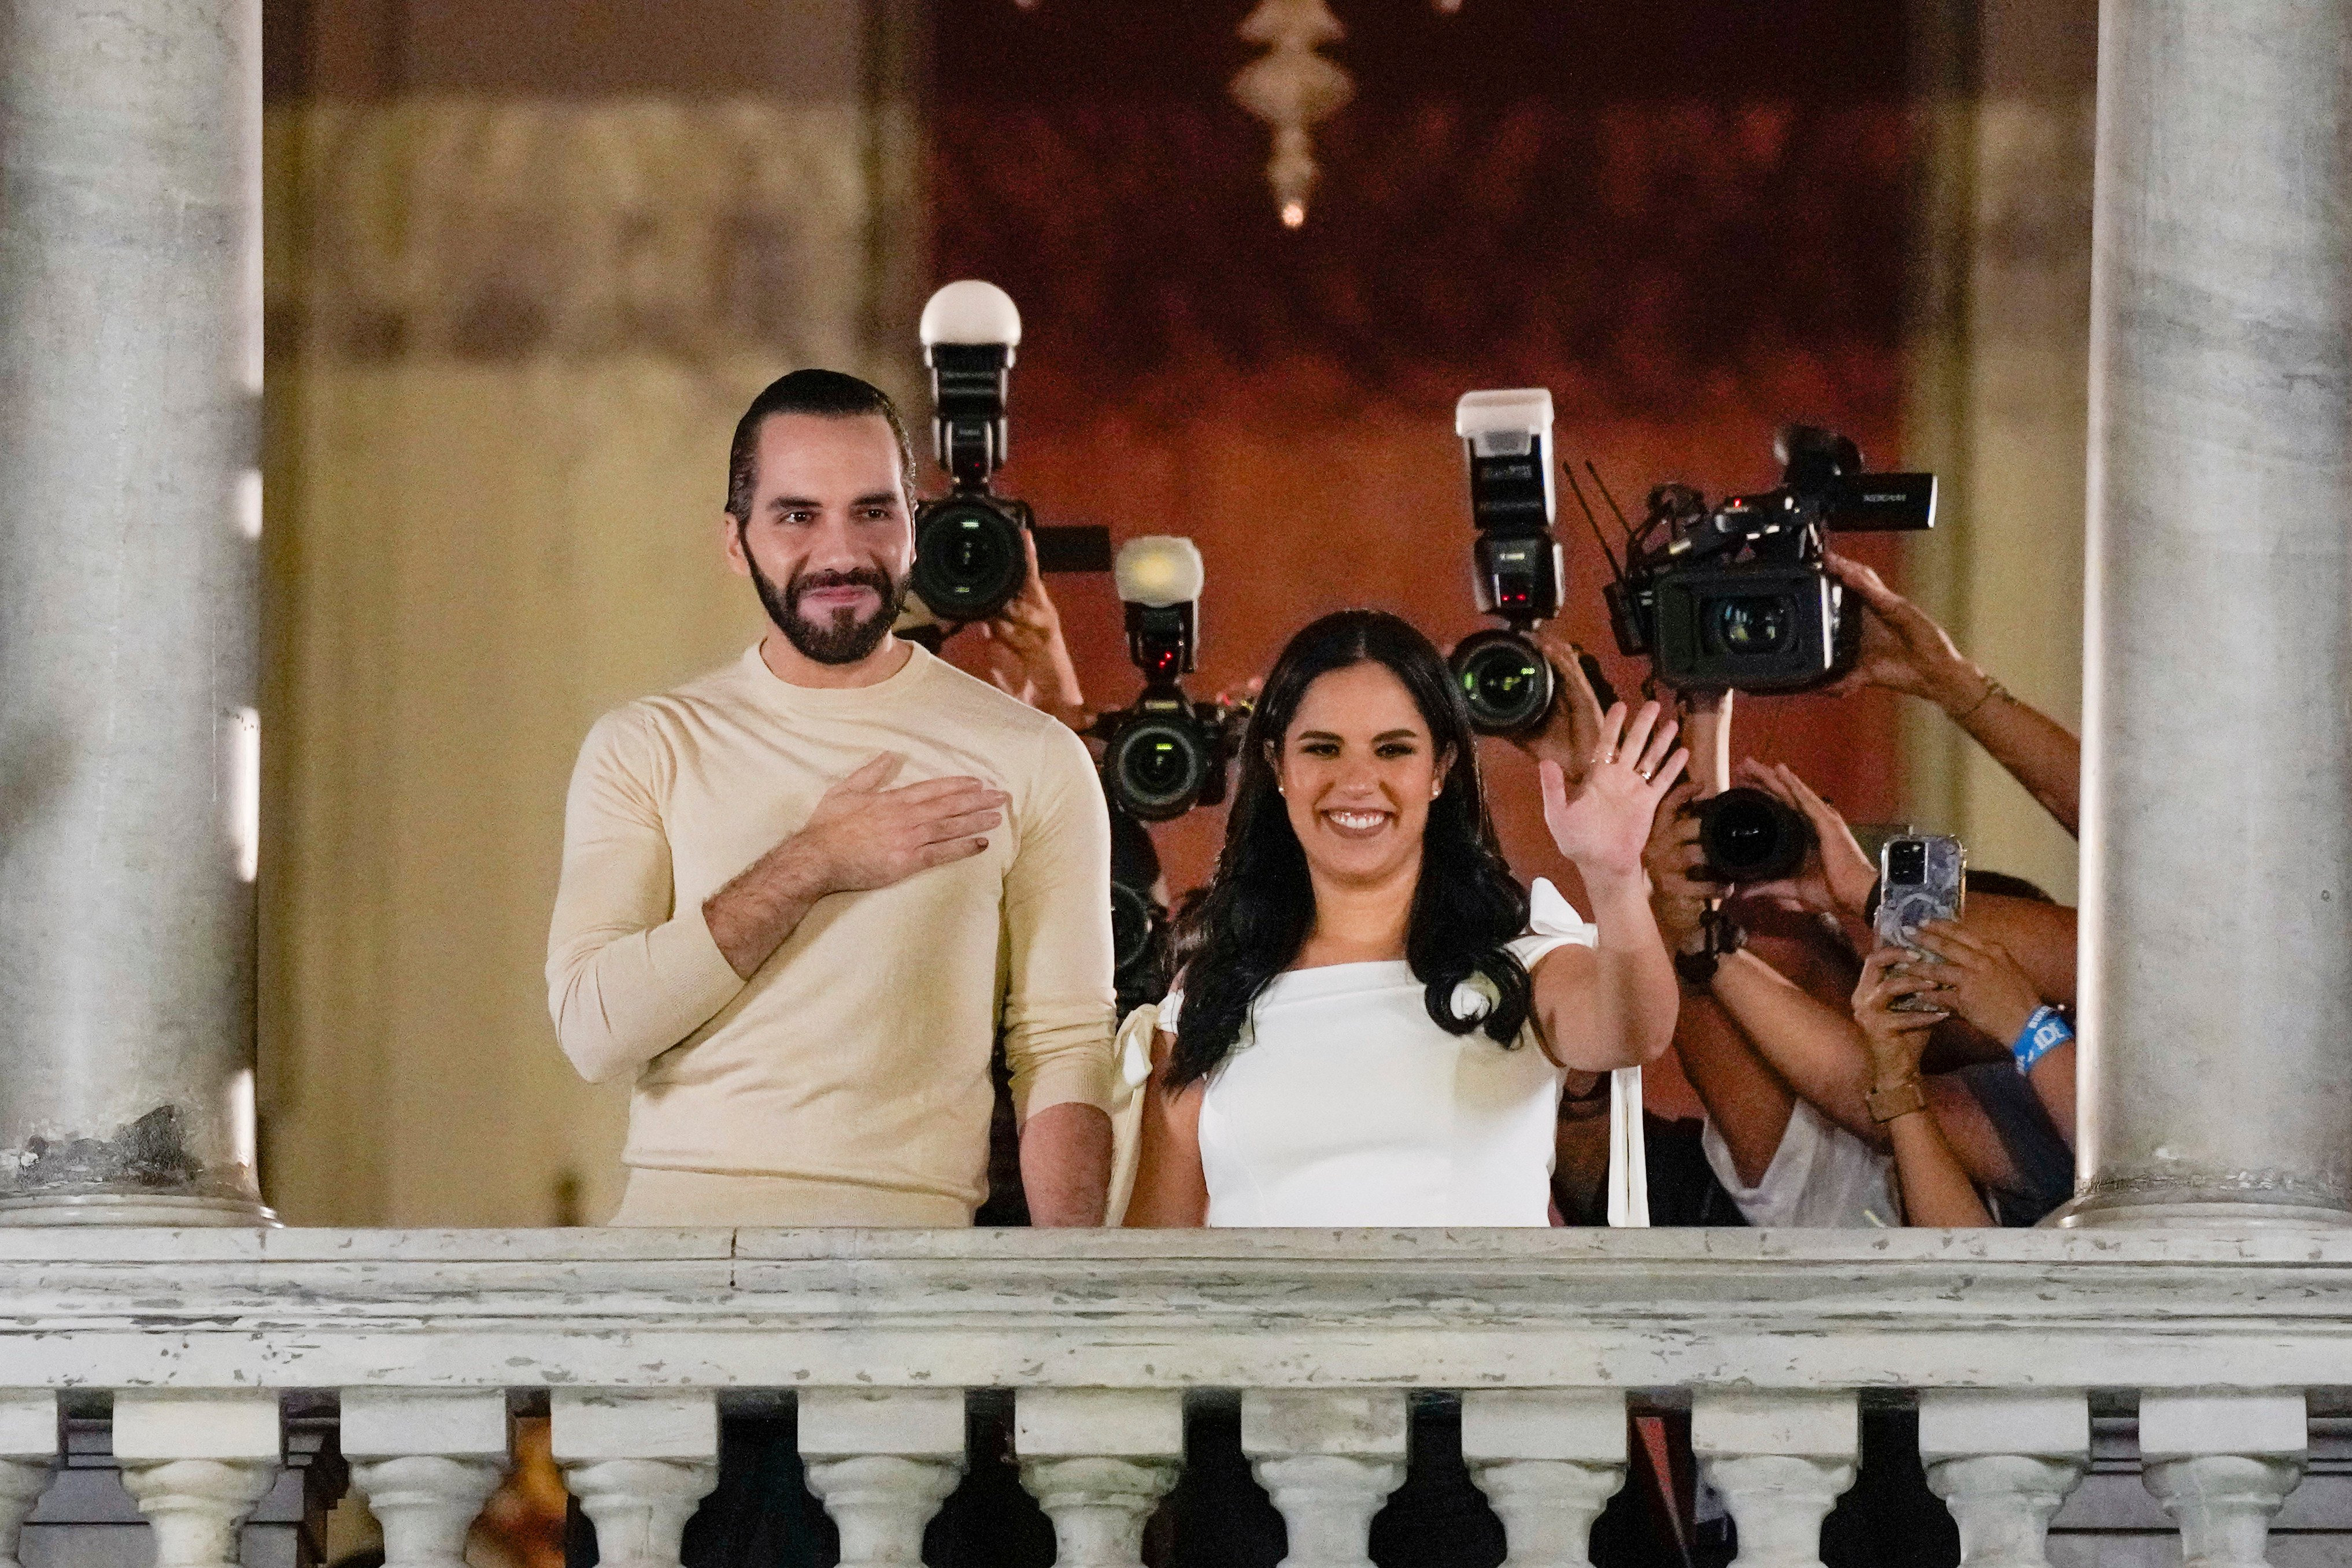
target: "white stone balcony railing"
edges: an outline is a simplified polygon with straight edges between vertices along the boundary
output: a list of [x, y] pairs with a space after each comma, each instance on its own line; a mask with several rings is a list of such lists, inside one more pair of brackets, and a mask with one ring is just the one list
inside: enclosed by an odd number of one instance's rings
[[2352, 1386], [2352, 1235], [2260, 1234], [2231, 1240], [2140, 1232], [1376, 1232], [173, 1231], [93, 1228], [0, 1231], [0, 1562], [55, 1464], [60, 1402], [110, 1394], [114, 1459], [155, 1531], [161, 1568], [209, 1568], [235, 1561], [235, 1527], [277, 1474], [287, 1400], [334, 1395], [352, 1476], [384, 1528], [388, 1568], [454, 1568], [472, 1519], [505, 1468], [514, 1395], [547, 1398], [554, 1451], [612, 1568], [673, 1565], [684, 1521], [714, 1481], [720, 1409], [793, 1400], [810, 1481], [842, 1529], [845, 1564], [919, 1563], [921, 1530], [961, 1469], [968, 1391], [1012, 1390], [1023, 1478], [1055, 1523], [1065, 1564], [1132, 1564], [1142, 1524], [1181, 1466], [1187, 1391], [1237, 1392], [1246, 1452], [1288, 1527], [1293, 1565], [1361, 1564], [1370, 1519], [1402, 1475], [1410, 1391], [1459, 1393], [1464, 1457], [1507, 1525], [1516, 1565], [1578, 1563], [1592, 1518], [1624, 1476], [1627, 1406], [1689, 1404], [1695, 1450], [1738, 1528], [1742, 1563], [1794, 1565], [1815, 1560], [1820, 1521], [1855, 1473], [1858, 1398], [1916, 1398], [1923, 1460], [1958, 1519], [1968, 1563], [2036, 1563], [2045, 1525], [2087, 1468], [2092, 1409], [2137, 1412], [2144, 1480], [2179, 1526], [2188, 1562], [2251, 1564], [2306, 1461], [2306, 1420]]

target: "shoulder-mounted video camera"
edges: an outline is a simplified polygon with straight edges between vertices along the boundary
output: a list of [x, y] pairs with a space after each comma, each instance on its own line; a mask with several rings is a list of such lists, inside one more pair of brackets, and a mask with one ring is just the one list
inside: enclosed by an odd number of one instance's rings
[[[1466, 637], [1452, 654], [1451, 666], [1465, 692], [1474, 725], [1482, 733], [1509, 735], [1540, 730], [1556, 700], [1556, 680], [1550, 662], [1528, 634], [1559, 612], [1562, 595], [1562, 555], [1552, 531], [1556, 505], [1551, 461], [1553, 404], [1547, 388], [1471, 391], [1456, 404], [1456, 427], [1467, 459], [1474, 527], [1474, 591], [1479, 610], [1506, 623]], [[1596, 661], [1584, 655], [1583, 670], [1599, 693], [1609, 689]]]
[[1129, 708], [1098, 716], [1094, 732], [1106, 742], [1101, 772], [1112, 805], [1142, 822], [1171, 821], [1201, 805], [1217, 805], [1224, 796], [1227, 766], [1236, 752], [1248, 705], [1192, 700], [1181, 681], [1197, 667], [1198, 603], [1204, 577], [1201, 555], [1189, 538], [1157, 536], [1132, 540], [1117, 553], [1113, 574], [1124, 606], [1129, 655], [1145, 677], [1144, 689]]
[[1780, 488], [1759, 494], [1730, 497], [1713, 507], [1692, 487], [1667, 483], [1652, 490], [1645, 522], [1630, 537], [1624, 563], [1610, 563], [1617, 579], [1604, 590], [1618, 645], [1628, 657], [1649, 657], [1659, 682], [1674, 689], [1727, 689], [1756, 693], [1804, 691], [1827, 684], [1851, 668], [1859, 647], [1860, 617], [1848, 614], [1843, 586], [1822, 565], [1828, 531], [1923, 531], [1934, 525], [1937, 479], [1930, 473], [1865, 473], [1860, 450], [1851, 439], [1814, 426], [1789, 426], [1779, 432], [1775, 452], [1784, 467]]

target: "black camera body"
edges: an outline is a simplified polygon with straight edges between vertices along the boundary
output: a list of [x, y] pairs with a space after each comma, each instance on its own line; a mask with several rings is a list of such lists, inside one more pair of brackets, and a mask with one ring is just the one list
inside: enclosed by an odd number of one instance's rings
[[1114, 808], [1144, 822], [1171, 821], [1202, 805], [1217, 805], [1224, 799], [1228, 765], [1237, 752], [1246, 706], [1192, 700], [1181, 681], [1196, 668], [1199, 597], [1203, 575], [1199, 553], [1188, 539], [1155, 537], [1133, 540], [1119, 552], [1113, 569], [1125, 612], [1130, 658], [1145, 676], [1145, 688], [1129, 708], [1099, 716], [1095, 731], [1106, 743], [1102, 770], [1106, 791]]
[[1556, 506], [1551, 463], [1553, 405], [1548, 389], [1473, 391], [1457, 403], [1456, 426], [1468, 464], [1474, 527], [1474, 593], [1479, 610], [1506, 623], [1464, 639], [1450, 660], [1469, 705], [1474, 726], [1483, 734], [1520, 734], [1541, 729], [1556, 697], [1556, 681], [1550, 663], [1527, 634], [1559, 612], [1564, 577], [1561, 551], [1551, 531]]
[[914, 519], [916, 550], [910, 589], [931, 616], [950, 626], [987, 619], [1002, 611], [1020, 592], [1028, 573], [1024, 538], [1034, 525], [1031, 509], [1024, 502], [994, 493], [992, 479], [1007, 458], [1009, 374], [1022, 333], [1019, 314], [1009, 296], [992, 284], [969, 279], [949, 284], [931, 296], [919, 329], [933, 384], [935, 458], [953, 482], [950, 495], [919, 505]]
[[1860, 449], [1848, 438], [1812, 426], [1792, 426], [1782, 429], [1775, 447], [1784, 468], [1780, 488], [1761, 494], [1732, 497], [1712, 508], [1691, 488], [1669, 483], [1652, 490], [1648, 517], [1634, 538], [1622, 571], [1604, 592], [1619, 647], [1628, 657], [1648, 657], [1660, 683], [1674, 689], [1728, 689], [1756, 693], [1797, 692], [1825, 686], [1851, 668], [1859, 646], [1859, 617], [1847, 613], [1843, 586], [1822, 565], [1829, 531], [1920, 531], [1934, 526], [1937, 479], [1929, 473], [1864, 473]]

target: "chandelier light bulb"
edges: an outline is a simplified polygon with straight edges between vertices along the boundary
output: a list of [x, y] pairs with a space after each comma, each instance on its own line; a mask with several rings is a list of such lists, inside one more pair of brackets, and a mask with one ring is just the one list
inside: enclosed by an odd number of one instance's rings
[[1261, 0], [1239, 28], [1241, 37], [1269, 51], [1237, 73], [1230, 87], [1235, 100], [1273, 129], [1273, 149], [1266, 173], [1283, 224], [1293, 229], [1304, 224], [1308, 193], [1318, 176], [1309, 132], [1313, 126], [1343, 106], [1354, 93], [1353, 82], [1346, 71], [1317, 51], [1344, 36], [1344, 31], [1323, 0]]

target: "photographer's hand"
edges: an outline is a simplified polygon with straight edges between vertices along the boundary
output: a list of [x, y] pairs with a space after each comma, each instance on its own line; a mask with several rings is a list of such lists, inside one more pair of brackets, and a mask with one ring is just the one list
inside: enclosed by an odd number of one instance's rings
[[976, 778], [961, 776], [924, 781], [893, 789], [884, 788], [905, 762], [898, 753], [881, 753], [828, 788], [804, 826], [705, 900], [702, 909], [711, 937], [738, 975], [749, 980], [821, 899], [830, 894], [885, 888], [927, 869], [977, 856], [988, 847], [985, 834], [1000, 826], [1010, 796]]
[[1895, 1011], [1894, 1002], [1907, 995], [1929, 995], [1941, 1002], [1939, 977], [1921, 971], [1898, 972], [1914, 956], [1900, 949], [1880, 948], [1870, 954], [1853, 998], [1854, 1016], [1863, 1032], [1872, 1064], [1871, 1113], [1892, 1144], [1906, 1223], [1923, 1226], [1990, 1226], [1992, 1220], [1949, 1143], [1922, 1087], [1918, 1065], [1934, 1025], [1948, 1015], [1940, 1011]]
[[2047, 715], [2009, 692], [1958, 650], [1944, 629], [1912, 603], [1894, 592], [1866, 565], [1832, 554], [1825, 557], [1824, 567], [1864, 602], [1861, 654], [1854, 670], [1830, 689], [1838, 696], [1869, 684], [1921, 697], [1937, 703], [2033, 795], [2071, 835], [2079, 832], [2080, 750], [2078, 738]]
[[1864, 686], [1874, 686], [1926, 699], [1953, 713], [1983, 697], [1991, 685], [1989, 676], [1960, 652], [1944, 629], [1916, 605], [1887, 586], [1874, 568], [1832, 552], [1824, 557], [1823, 567], [1863, 602], [1861, 652], [1853, 668], [1830, 689], [1832, 695], [1845, 695]]
[[999, 615], [980, 625], [979, 633], [1009, 657], [1011, 668], [992, 671], [999, 687], [1049, 713], [1083, 735], [1092, 723], [1056, 609], [1043, 582], [1034, 532], [1022, 531], [1028, 569], [1022, 589]]
[[1774, 795], [1802, 816], [1812, 831], [1814, 842], [1802, 867], [1791, 878], [1740, 889], [1743, 894], [1791, 900], [1807, 910], [1834, 914], [1858, 923], [1876, 878], [1875, 869], [1840, 814], [1784, 764], [1768, 766], [1748, 758], [1737, 768], [1737, 782]]
[[2003, 945], [1969, 932], [1962, 923], [1939, 921], [1922, 926], [1916, 934], [1918, 947], [1946, 961], [1937, 977], [1956, 1013], [2004, 1047], [2015, 1041], [2043, 1000], [2029, 977]]
[[1578, 646], [1545, 628], [1531, 637], [1554, 670], [1556, 696], [1543, 727], [1531, 734], [1512, 738], [1509, 742], [1539, 763], [1549, 761], [1559, 765], [1571, 792], [1580, 787], [1601, 741], [1604, 711], [1583, 669]]
[[1693, 874], [1703, 865], [1705, 855], [1698, 842], [1699, 823], [1688, 809], [1698, 795], [1696, 783], [1685, 777], [1660, 800], [1642, 860], [1651, 884], [1651, 909], [1669, 952], [1696, 952], [1706, 911], [1721, 895], [1720, 887], [1696, 879]]

